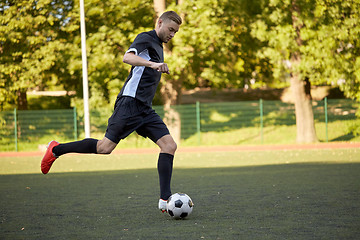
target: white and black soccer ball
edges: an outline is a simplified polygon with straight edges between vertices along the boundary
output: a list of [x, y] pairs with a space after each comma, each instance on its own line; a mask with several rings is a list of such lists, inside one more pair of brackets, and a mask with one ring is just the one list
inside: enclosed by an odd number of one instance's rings
[[172, 217], [176, 219], [182, 219], [188, 216], [192, 213], [194, 204], [190, 197], [187, 194], [183, 193], [176, 193], [172, 195], [171, 195], [167, 202], [166, 206], [168, 214]]

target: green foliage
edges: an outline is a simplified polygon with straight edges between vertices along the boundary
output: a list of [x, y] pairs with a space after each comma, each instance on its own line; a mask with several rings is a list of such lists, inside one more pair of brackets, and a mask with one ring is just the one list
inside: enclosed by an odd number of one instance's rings
[[3, 1], [0, 5], [0, 20], [1, 24], [0, 33], [0, 50], [1, 54], [0, 63], [0, 98], [2, 103], [14, 101], [15, 92], [30, 89], [43, 89], [51, 78], [52, 73], [51, 71], [58, 61], [61, 52], [65, 50], [67, 46], [65, 34], [62, 28], [66, 20], [62, 17], [68, 13], [67, 2], [60, 4], [59, 1], [41, 0], [37, 1], [29, 0], [23, 0], [21, 1]]
[[69, 109], [70, 107], [71, 100], [70, 96], [39, 96], [35, 97], [29, 96], [29, 110], [33, 110], [52, 109]]
[[[289, 1], [263, 0], [263, 12], [257, 16], [257, 20], [252, 23], [252, 35], [261, 41], [266, 43], [266, 46], [259, 51], [259, 56], [269, 59], [273, 67], [273, 73], [275, 78], [285, 82], [291, 72], [301, 73], [302, 78], [309, 77], [313, 84], [323, 84], [338, 85], [345, 93], [349, 97], [360, 100], [360, 76], [359, 72], [360, 62], [360, 45], [358, 39], [360, 32], [360, 27], [358, 23], [360, 16], [360, 2], [358, 1], [325, 0]], [[295, 53], [299, 53], [301, 60], [298, 64], [291, 59]], [[295, 3], [298, 9], [293, 8]]]
[[[0, 62], [0, 88], [1, 108], [4, 108], [3, 102], [16, 102], [15, 92], [31, 90], [75, 90], [80, 98], [82, 97], [82, 75], [81, 52], [79, 24], [79, 1], [45, 0], [36, 1], [30, 0], [22, 0], [15, 3], [11, 1], [6, 1], [0, 4], [0, 50], [2, 54]], [[117, 0], [105, 1], [92, 0], [86, 2], [85, 8], [86, 14], [88, 65], [88, 69], [91, 104], [94, 109], [105, 101], [109, 102], [111, 96], [116, 95], [128, 73], [129, 66], [122, 63], [122, 56], [129, 46], [131, 42], [140, 31], [152, 29], [154, 16], [151, 4], [140, 1]]]
[[[130, 66], [122, 63], [122, 57], [138, 33], [151, 30], [153, 27], [153, 6], [147, 2], [142, 1], [116, 0], [108, 1], [93, 0], [85, 2], [87, 36], [88, 64], [88, 69], [91, 103], [92, 107], [96, 108], [103, 101], [109, 102], [112, 98], [118, 94], [128, 74]], [[75, 71], [81, 72], [81, 65], [77, 63]], [[82, 58], [78, 58], [80, 62]]]
[[[311, 0], [301, 1], [257, 0], [253, 1], [217, 0], [182, 1], [167, 0], [167, 9], [176, 10], [185, 19], [176, 37], [167, 45], [171, 52], [165, 56], [172, 74], [166, 77], [167, 81], [179, 82], [182, 88], [206, 87], [217, 88], [240, 88], [246, 84], [258, 87], [265, 86], [286, 86], [290, 72], [295, 71], [310, 78], [313, 84], [339, 85], [348, 97], [360, 99], [360, 47], [358, 39], [360, 32], [360, 2], [356, 0], [345, 1], [337, 0]], [[79, 19], [79, 0], [50, 0], [5, 0], [0, 3], [0, 108], [4, 109], [17, 102], [16, 92], [31, 90], [59, 90], [76, 91], [78, 100], [82, 98], [82, 73]], [[152, 1], [138, 0], [86, 0], [85, 5], [87, 40], [88, 70], [91, 108], [96, 108], [113, 101], [123, 84], [128, 74], [129, 66], [122, 62], [122, 56], [138, 33], [153, 29], [156, 15], [153, 9]], [[302, 60], [298, 63], [292, 62], [293, 53], [299, 53]], [[294, 28], [294, 18], [299, 31]], [[298, 10], [294, 10], [294, 3], [298, 5]], [[296, 41], [300, 35], [301, 43]]]
[[[253, 16], [258, 13], [257, 3], [250, 4], [245, 1], [240, 2], [232, 0], [221, 1], [215, 0], [204, 0], [202, 1], [185, 1], [180, 5], [170, 5], [167, 9], [174, 9], [183, 15], [184, 22], [176, 36], [172, 41], [171, 46], [171, 55], [167, 57], [167, 61], [171, 63], [170, 66], [176, 66], [175, 73], [175, 78], [183, 79], [185, 88], [202, 87], [211, 87], [215, 88], [230, 87], [242, 87], [244, 84], [244, 79], [251, 79], [256, 65], [260, 67], [265, 65], [255, 55], [259, 42], [254, 40], [250, 35], [250, 30], [247, 26], [250, 20], [249, 16]], [[267, 69], [265, 66], [260, 74], [261, 75], [267, 74]]]

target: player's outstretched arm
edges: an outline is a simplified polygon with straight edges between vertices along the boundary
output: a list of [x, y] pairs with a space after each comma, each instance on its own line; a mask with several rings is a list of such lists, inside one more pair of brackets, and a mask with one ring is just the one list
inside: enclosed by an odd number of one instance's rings
[[166, 63], [158, 63], [146, 60], [141, 57], [136, 55], [132, 52], [126, 52], [123, 58], [123, 62], [133, 66], [142, 66], [149, 67], [158, 71], [169, 74], [169, 69]]

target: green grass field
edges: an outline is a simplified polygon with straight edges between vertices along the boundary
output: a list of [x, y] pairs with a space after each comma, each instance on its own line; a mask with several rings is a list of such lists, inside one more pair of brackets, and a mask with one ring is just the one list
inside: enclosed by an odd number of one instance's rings
[[107, 156], [89, 155], [69, 155], [61, 157], [55, 164], [48, 175], [41, 175], [39, 167], [41, 157], [0, 157], [0, 207], [0, 239], [358, 239], [360, 232], [360, 149], [346, 149], [296, 150], [180, 153], [176, 156], [172, 185], [173, 192], [180, 191], [185, 192], [191, 196], [195, 204], [193, 213], [187, 220], [174, 220], [157, 209], [159, 188], [156, 167], [157, 154], [116, 154]]

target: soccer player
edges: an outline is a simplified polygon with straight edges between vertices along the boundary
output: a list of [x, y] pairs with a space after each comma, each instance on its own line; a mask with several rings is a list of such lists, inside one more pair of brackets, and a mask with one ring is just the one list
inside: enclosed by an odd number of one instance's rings
[[47, 174], [55, 160], [62, 155], [68, 153], [81, 153], [110, 154], [121, 140], [125, 138], [135, 130], [141, 136], [149, 138], [159, 146], [160, 150], [157, 167], [158, 169], [160, 189], [160, 197], [158, 207], [164, 212], [166, 209], [166, 200], [171, 196], [171, 190], [170, 185], [172, 173], [174, 155], [177, 148], [176, 144], [169, 132], [167, 127], [159, 116], [152, 108], [152, 102], [162, 73], [170, 74], [168, 66], [164, 61], [163, 52], [163, 44], [171, 40], [178, 31], [182, 21], [181, 17], [174, 11], [166, 11], [159, 18], [156, 25], [155, 30], [140, 33], [135, 39], [123, 57], [123, 62], [132, 66], [131, 71], [127, 79], [116, 100], [113, 115], [109, 118], [107, 129], [104, 138], [100, 140], [89, 138], [78, 141], [61, 144], [55, 141], [50, 142], [41, 163], [41, 169], [43, 174]]

